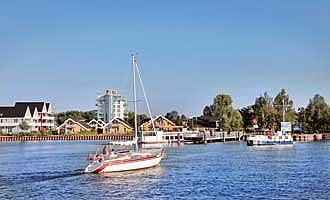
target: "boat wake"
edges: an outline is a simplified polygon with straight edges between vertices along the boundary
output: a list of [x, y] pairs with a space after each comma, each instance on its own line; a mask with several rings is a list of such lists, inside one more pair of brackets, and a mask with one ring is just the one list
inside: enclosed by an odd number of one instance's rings
[[0, 176], [0, 182], [4, 184], [4, 185], [11, 184], [24, 184], [36, 182], [51, 181], [49, 180], [61, 179], [78, 176], [85, 174], [83, 169], [76, 169], [78, 170], [68, 171], [51, 171], [39, 172], [27, 173], [15, 174], [11, 176]]

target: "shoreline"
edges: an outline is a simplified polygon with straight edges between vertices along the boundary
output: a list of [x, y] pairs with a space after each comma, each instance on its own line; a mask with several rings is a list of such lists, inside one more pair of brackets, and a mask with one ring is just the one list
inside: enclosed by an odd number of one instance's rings
[[[93, 140], [124, 141], [129, 141], [134, 140], [134, 136], [130, 135], [51, 135], [47, 136], [0, 136], [0, 142], [15, 142], [36, 141], [73, 141], [84, 140], [89, 141]], [[321, 133], [317, 134], [293, 134], [293, 138], [295, 142], [321, 141], [324, 140], [330, 139], [330, 133]]]
[[53, 135], [49, 136], [0, 136], [0, 142], [12, 142], [19, 141], [23, 142], [28, 141], [46, 141], [73, 140], [73, 141], [78, 140], [133, 140], [135, 136], [129, 135]]

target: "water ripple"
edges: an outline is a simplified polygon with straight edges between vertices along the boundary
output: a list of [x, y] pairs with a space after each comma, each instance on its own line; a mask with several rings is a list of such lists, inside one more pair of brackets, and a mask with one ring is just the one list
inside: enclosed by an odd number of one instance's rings
[[148, 169], [135, 171], [109, 174], [85, 174], [83, 169], [86, 165], [85, 161], [87, 152], [93, 152], [99, 143], [95, 142], [20, 143], [0, 144], [0, 199], [135, 199], [282, 199], [330, 199], [330, 141], [320, 143], [298, 143], [290, 148], [259, 148], [249, 147], [242, 143], [222, 143], [203, 145], [191, 145], [175, 146], [166, 149], [167, 156], [163, 159], [160, 166]]

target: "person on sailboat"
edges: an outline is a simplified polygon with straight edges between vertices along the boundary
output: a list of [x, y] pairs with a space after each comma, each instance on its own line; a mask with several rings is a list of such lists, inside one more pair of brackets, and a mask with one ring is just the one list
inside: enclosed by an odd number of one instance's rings
[[108, 159], [109, 155], [109, 151], [107, 146], [106, 144], [103, 148], [103, 155], [105, 159]]
[[116, 157], [114, 149], [111, 149], [110, 157], [112, 158]]
[[87, 159], [88, 163], [89, 162], [93, 161], [93, 158], [91, 153], [89, 153]]

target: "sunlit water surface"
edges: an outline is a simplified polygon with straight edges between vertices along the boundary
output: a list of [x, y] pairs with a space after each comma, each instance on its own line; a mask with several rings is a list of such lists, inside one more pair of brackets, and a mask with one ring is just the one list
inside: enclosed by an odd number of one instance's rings
[[161, 162], [160, 166], [148, 169], [128, 172], [109, 174], [84, 174], [83, 171], [86, 165], [86, 156], [88, 152], [92, 152], [101, 147], [104, 142], [78, 141], [68, 141], [66, 142], [52, 142], [0, 143], [0, 199], [325, 199], [330, 200], [330, 141], [323, 142], [297, 143], [290, 147], [249, 147], [244, 143], [216, 143], [205, 145], [185, 145], [166, 147], [166, 156]]

